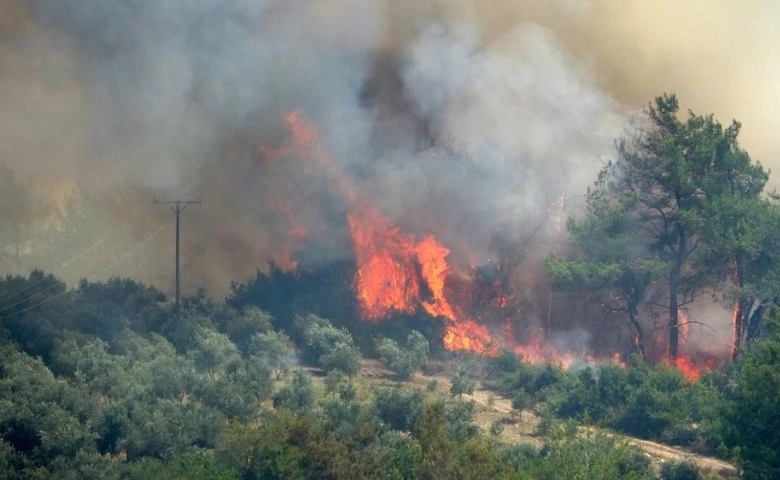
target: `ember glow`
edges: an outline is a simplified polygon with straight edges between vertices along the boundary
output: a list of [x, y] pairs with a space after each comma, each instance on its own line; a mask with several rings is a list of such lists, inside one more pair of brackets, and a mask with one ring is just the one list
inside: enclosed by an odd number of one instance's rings
[[678, 313], [678, 327], [680, 342], [677, 359], [666, 358], [663, 363], [679, 370], [688, 381], [693, 382], [698, 381], [707, 365], [702, 366], [702, 362], [694, 362], [689, 352], [688, 343], [690, 336], [690, 321], [686, 313], [681, 310]]
[[674, 361], [668, 363], [672, 366], [678, 369], [689, 382], [695, 382], [701, 377], [702, 371], [702, 367], [694, 363], [688, 355], [681, 355]]

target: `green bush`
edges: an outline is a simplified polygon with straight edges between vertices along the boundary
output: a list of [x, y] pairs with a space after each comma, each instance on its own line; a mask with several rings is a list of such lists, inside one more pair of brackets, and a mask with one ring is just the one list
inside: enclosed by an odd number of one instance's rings
[[662, 464], [660, 471], [661, 480], [700, 480], [702, 477], [695, 465], [689, 461], [667, 461]]

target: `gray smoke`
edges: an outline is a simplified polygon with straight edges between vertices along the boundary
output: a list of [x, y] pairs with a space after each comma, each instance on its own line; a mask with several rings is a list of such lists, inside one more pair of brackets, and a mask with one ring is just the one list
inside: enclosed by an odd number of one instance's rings
[[[157, 224], [170, 220], [170, 214], [150, 200], [201, 197], [205, 202], [186, 211], [184, 245], [187, 290], [203, 284], [216, 293], [224, 292], [230, 280], [242, 280], [273, 258], [284, 263], [289, 255], [311, 266], [353, 256], [343, 216], [350, 205], [334, 185], [333, 171], [310, 173], [306, 159], [295, 153], [278, 160], [258, 154], [257, 144], [280, 148], [290, 142], [290, 133], [281, 116], [299, 109], [319, 128], [319, 144], [335, 159], [337, 175], [401, 227], [416, 234], [434, 233], [453, 249], [453, 258], [469, 265], [490, 259], [494, 235], [525, 238], [540, 230], [561, 196], [580, 196], [611, 148], [623, 118], [611, 96], [599, 89], [589, 65], [573, 54], [553, 30], [530, 21], [517, 22], [512, 28], [491, 32], [476, 18], [432, 2], [410, 4], [376, 1], [289, 2], [268, 0], [143, 2], [92, 0], [32, 1], [30, 5], [4, 0], [19, 16], [12, 26], [5, 26], [0, 58], [15, 67], [1, 72], [2, 101], [0, 159], [45, 192], [63, 192], [51, 202], [61, 206], [75, 198], [90, 198], [103, 229], [129, 228], [151, 216]], [[170, 278], [170, 231], [136, 254], [141, 256], [139, 277], [165, 287]], [[307, 229], [306, 239], [290, 238], [291, 215]], [[85, 230], [82, 246], [91, 243], [96, 227]], [[557, 233], [547, 225], [539, 241]]]

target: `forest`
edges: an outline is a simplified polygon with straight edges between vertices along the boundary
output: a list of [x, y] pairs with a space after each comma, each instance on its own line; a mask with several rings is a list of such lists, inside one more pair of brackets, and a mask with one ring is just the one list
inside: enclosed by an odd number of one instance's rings
[[[634, 134], [618, 141], [616, 159], [605, 166], [587, 193], [585, 214], [568, 219], [569, 245], [545, 259], [546, 273], [559, 297], [587, 312], [599, 311], [613, 327], [630, 331], [634, 342], [614, 361], [561, 362], [555, 357], [540, 361], [495, 340], [473, 349], [485, 338], [466, 333], [459, 344], [449, 343], [460, 330], [443, 303], [430, 300], [411, 310], [392, 309], [382, 321], [366, 321], [365, 296], [356, 296], [355, 262], [335, 262], [319, 269], [283, 268], [273, 263], [247, 282], [234, 282], [226, 299], [217, 302], [202, 291], [184, 297], [180, 306], [161, 290], [129, 278], [84, 280], [71, 287], [55, 275], [38, 270], [0, 279], [0, 477], [45, 479], [168, 478], [206, 479], [379, 478], [654, 479], [718, 478], [722, 472], [702, 471], [689, 461], [656, 462], [625, 438], [652, 440], [733, 462], [744, 479], [780, 477], [780, 274], [780, 212], [775, 195], [764, 190], [770, 175], [738, 145], [739, 122], [723, 127], [711, 116], [681, 115], [675, 95], [663, 95], [649, 105]], [[734, 306], [733, 335], [728, 354], [688, 375], [686, 308], [704, 297]], [[488, 426], [476, 424], [475, 388], [491, 392], [490, 403], [505, 398], [512, 409]], [[540, 445], [507, 441], [502, 434], [521, 420], [524, 411], [538, 416]], [[366, 366], [379, 363], [386, 373], [365, 375]], [[429, 298], [438, 293], [429, 281]]]

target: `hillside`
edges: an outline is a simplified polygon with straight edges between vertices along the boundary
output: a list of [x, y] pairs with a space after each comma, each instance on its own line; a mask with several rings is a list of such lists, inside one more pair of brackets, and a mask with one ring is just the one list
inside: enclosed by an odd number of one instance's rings
[[[376, 478], [377, 471], [387, 478], [433, 478], [634, 479], [725, 478], [735, 475], [735, 468], [712, 455], [735, 459], [747, 478], [758, 478], [774, 469], [774, 446], [766, 440], [775, 427], [777, 365], [780, 349], [778, 319], [771, 317], [767, 339], [750, 346], [743, 359], [691, 382], [677, 368], [650, 364], [635, 355], [626, 364], [608, 363], [566, 370], [551, 362], [531, 363], [509, 350], [493, 356], [433, 349], [442, 332], [433, 321], [347, 327], [313, 314], [294, 314], [287, 323], [250, 304], [238, 308], [200, 296], [186, 297], [180, 308], [155, 289], [125, 278], [93, 283], [85, 281], [71, 290], [53, 276], [35, 271], [29, 276], [0, 279], [0, 382], [0, 464], [7, 478], [139, 479], [156, 478]], [[413, 325], [429, 326], [424, 334], [413, 329]]]
[[[540, 417], [531, 410], [527, 409], [517, 412], [509, 399], [497, 396], [495, 392], [476, 387], [472, 393], [463, 395], [464, 400], [472, 400], [477, 404], [474, 421], [484, 431], [490, 431], [491, 426], [498, 422], [506, 421], [505, 426], [498, 436], [500, 441], [510, 444], [529, 444], [539, 448], [544, 444], [546, 436], [539, 431]], [[681, 448], [632, 437], [620, 435], [629, 444], [641, 448], [652, 460], [655, 467], [659, 468], [662, 463], [667, 461], [692, 462], [704, 474], [710, 474], [714, 478], [738, 478], [738, 469], [733, 465], [719, 458], [704, 456]], [[405, 382], [396, 381], [392, 372], [383, 367], [381, 363], [374, 360], [363, 360], [361, 374], [371, 385], [382, 386], [398, 385], [400, 387], [424, 388], [434, 382], [437, 386], [437, 393], [445, 397], [450, 395], [451, 382], [447, 376], [426, 375], [421, 373], [414, 375]], [[595, 431], [592, 427], [587, 427], [586, 431], [591, 433]]]

